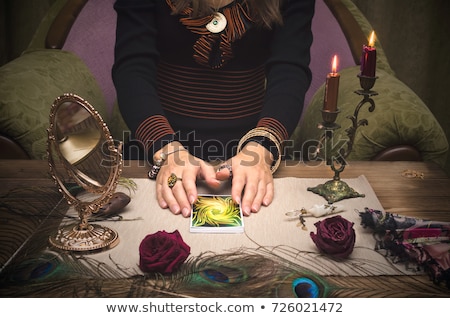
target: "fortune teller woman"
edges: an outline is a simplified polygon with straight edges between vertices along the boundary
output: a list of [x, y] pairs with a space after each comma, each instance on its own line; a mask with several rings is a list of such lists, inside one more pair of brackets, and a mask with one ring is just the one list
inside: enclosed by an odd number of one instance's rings
[[156, 179], [157, 200], [161, 207], [186, 217], [190, 215], [191, 205], [197, 198], [197, 181], [201, 179], [211, 187], [218, 187], [221, 182], [231, 178], [231, 194], [233, 199], [240, 204], [243, 212], [247, 216], [272, 202], [274, 195], [273, 173], [279, 165], [283, 154], [282, 146], [298, 123], [303, 106], [305, 93], [310, 86], [311, 74], [309, 67], [312, 38], [311, 23], [314, 12], [314, 0], [116, 0], [114, 7], [117, 13], [115, 59], [112, 72], [120, 111], [131, 132], [132, 140], [125, 155], [129, 159], [137, 157], [151, 161], [150, 177]]

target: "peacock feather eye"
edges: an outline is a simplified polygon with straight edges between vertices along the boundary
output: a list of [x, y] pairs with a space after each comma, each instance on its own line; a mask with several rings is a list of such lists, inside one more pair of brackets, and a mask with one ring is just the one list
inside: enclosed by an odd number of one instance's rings
[[295, 295], [299, 298], [318, 298], [320, 294], [320, 288], [318, 284], [311, 279], [309, 278], [304, 277], [300, 277], [295, 279], [292, 284], [293, 291]]
[[35, 259], [26, 260], [21, 263], [16, 265], [13, 272], [10, 276], [10, 280], [17, 282], [28, 282], [40, 280], [44, 280], [50, 277], [57, 271], [61, 264], [57, 258], [46, 255], [42, 255], [42, 256]]
[[220, 283], [228, 283], [229, 281], [229, 277], [224, 273], [217, 270], [211, 269], [207, 269], [199, 273], [201, 274], [201, 275], [212, 281], [214, 281]]
[[240, 283], [245, 282], [248, 277], [245, 271], [241, 268], [237, 267], [235, 268], [226, 266], [222, 266], [218, 265], [219, 266], [212, 266], [199, 271], [200, 275], [208, 280], [208, 281], [217, 283], [236, 284]]

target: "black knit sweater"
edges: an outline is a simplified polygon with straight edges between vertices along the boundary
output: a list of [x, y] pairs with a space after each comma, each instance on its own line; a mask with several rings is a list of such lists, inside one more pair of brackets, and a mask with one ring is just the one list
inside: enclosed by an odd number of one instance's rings
[[249, 130], [260, 125], [273, 129], [284, 139], [288, 138], [298, 123], [304, 103], [304, 97], [311, 80], [309, 65], [312, 39], [311, 22], [314, 11], [314, 0], [286, 0], [283, 7], [284, 24], [271, 30], [255, 26], [250, 16], [244, 0], [238, 0], [219, 10], [227, 17], [228, 23], [226, 29], [220, 33], [211, 33], [204, 27], [212, 18], [190, 19], [188, 11], [179, 15], [171, 14], [170, 0], [117, 0], [114, 6], [117, 13], [115, 60], [112, 73], [117, 93], [120, 111], [134, 138], [140, 141], [151, 154], [167, 143], [175, 139], [186, 145], [193, 154], [204, 159], [226, 159], [233, 155], [238, 141]]

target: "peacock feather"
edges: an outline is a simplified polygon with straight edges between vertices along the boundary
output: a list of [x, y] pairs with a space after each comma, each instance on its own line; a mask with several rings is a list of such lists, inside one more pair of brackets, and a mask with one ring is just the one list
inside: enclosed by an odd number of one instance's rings
[[[225, 298], [238, 297], [264, 298], [281, 297], [293, 298], [298, 297], [441, 297], [446, 295], [447, 289], [433, 284], [423, 275], [405, 277], [393, 276], [331, 276], [319, 275], [303, 267], [300, 262], [288, 260], [279, 255], [286, 251], [295, 252], [289, 247], [276, 247], [272, 249], [245, 249], [222, 254], [208, 252], [188, 259], [179, 270], [169, 275], [154, 273], [144, 274], [125, 269], [113, 262], [113, 266], [99, 262], [87, 255], [78, 255], [70, 253], [57, 253], [50, 251], [12, 266], [13, 270], [2, 275], [0, 293], [0, 297], [139, 297], [209, 297]], [[315, 260], [320, 264], [322, 256], [309, 253], [305, 254], [298, 251], [299, 260], [304, 259], [308, 262]]]

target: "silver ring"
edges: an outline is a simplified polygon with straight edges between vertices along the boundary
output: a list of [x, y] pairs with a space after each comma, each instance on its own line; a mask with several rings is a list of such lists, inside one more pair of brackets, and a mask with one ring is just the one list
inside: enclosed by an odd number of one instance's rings
[[219, 171], [226, 168], [227, 169], [229, 170], [229, 178], [232, 178], [233, 176], [232, 170], [232, 166], [228, 164], [223, 164], [218, 168], [218, 172]]
[[182, 178], [177, 177], [173, 172], [168, 178], [167, 181], [169, 188], [171, 188], [172, 189], [178, 180], [182, 181]]

